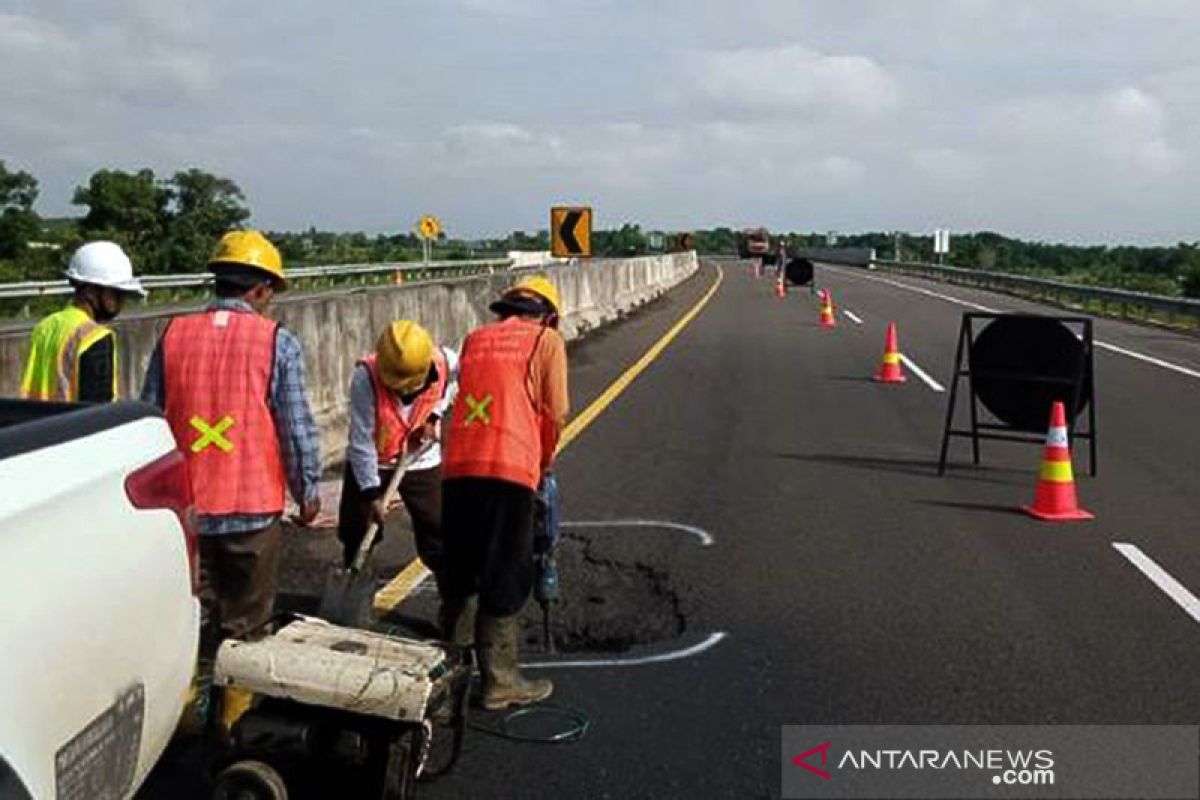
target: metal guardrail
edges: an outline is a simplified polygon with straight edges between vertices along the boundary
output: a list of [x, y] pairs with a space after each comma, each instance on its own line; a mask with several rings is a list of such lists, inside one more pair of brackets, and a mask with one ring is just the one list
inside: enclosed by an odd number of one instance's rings
[[1185, 324], [1189, 327], [1200, 327], [1200, 300], [1165, 296], [1118, 289], [1072, 284], [1054, 280], [987, 271], [913, 262], [900, 262], [876, 259], [872, 267], [911, 276], [928, 278], [942, 282], [991, 290], [1031, 299], [1046, 301], [1060, 306], [1091, 311], [1123, 318], [1161, 322], [1171, 325]]
[[[405, 280], [423, 280], [450, 275], [470, 275], [493, 272], [500, 269], [508, 269], [513, 263], [509, 258], [456, 261], [405, 262], [337, 265], [287, 269], [288, 280], [294, 282], [371, 275], [401, 273]], [[39, 282], [0, 283], [0, 299], [26, 299], [69, 294], [73, 291], [66, 280]], [[151, 275], [139, 276], [143, 285], [149, 292], [202, 287], [209, 285], [214, 277], [208, 273], [191, 273], [189, 274]]]

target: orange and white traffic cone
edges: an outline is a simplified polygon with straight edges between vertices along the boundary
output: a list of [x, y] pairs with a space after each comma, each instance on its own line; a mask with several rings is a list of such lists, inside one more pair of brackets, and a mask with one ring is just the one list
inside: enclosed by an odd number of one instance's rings
[[874, 377], [875, 381], [885, 383], [904, 383], [907, 379], [903, 373], [902, 364], [898, 343], [896, 324], [892, 321], [888, 326], [885, 339], [885, 350], [879, 367]]
[[781, 279], [776, 282], [776, 286], [775, 293], [777, 298], [782, 300], [786, 298], [787, 290], [784, 281]]
[[832, 297], [830, 292], [823, 289], [820, 293], [820, 302], [821, 302], [819, 323], [822, 328], [832, 328], [836, 326], [836, 319], [834, 313]]
[[1064, 405], [1061, 401], [1054, 401], [1041, 469], [1035, 490], [1035, 498], [1032, 506], [1024, 506], [1023, 510], [1036, 518], [1047, 521], [1070, 521], [1094, 519], [1094, 515], [1078, 507], [1071, 461]]

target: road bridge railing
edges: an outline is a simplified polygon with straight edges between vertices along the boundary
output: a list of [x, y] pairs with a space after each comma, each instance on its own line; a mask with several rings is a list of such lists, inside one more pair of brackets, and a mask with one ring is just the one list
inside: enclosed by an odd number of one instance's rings
[[1152, 322], [1176, 327], [1200, 330], [1200, 300], [1166, 296], [1112, 288], [1074, 284], [1061, 281], [989, 271], [917, 262], [903, 262], [875, 259], [871, 267], [879, 270], [953, 284], [996, 291], [1063, 307], [1134, 320]]
[[[514, 263], [508, 258], [415, 262], [384, 262], [289, 268], [287, 274], [290, 284], [301, 289], [356, 283], [396, 282], [397, 276], [404, 282], [436, 280], [490, 274], [509, 269]], [[149, 293], [149, 302], [156, 302], [167, 295], [167, 299], [175, 299], [180, 293], [208, 287], [214, 278], [209, 272], [180, 274], [140, 275], [140, 280]], [[45, 297], [70, 294], [72, 290], [67, 280], [0, 283], [0, 300], [20, 302]]]

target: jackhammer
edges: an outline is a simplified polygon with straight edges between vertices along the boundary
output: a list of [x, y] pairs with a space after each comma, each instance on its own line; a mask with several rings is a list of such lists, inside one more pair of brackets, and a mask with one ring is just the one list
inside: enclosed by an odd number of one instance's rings
[[555, 557], [556, 550], [561, 538], [561, 504], [557, 481], [554, 474], [550, 473], [544, 477], [536, 497], [533, 543], [535, 570], [534, 595], [543, 613], [543, 642], [547, 652], [554, 653], [555, 649], [551, 623], [551, 605], [558, 600], [560, 590], [558, 569]]

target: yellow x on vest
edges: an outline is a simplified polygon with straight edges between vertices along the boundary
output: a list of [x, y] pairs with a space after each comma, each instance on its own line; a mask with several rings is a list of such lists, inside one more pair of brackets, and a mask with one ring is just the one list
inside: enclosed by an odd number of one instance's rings
[[193, 416], [189, 422], [201, 435], [191, 446], [192, 453], [200, 453], [211, 445], [217, 446], [221, 451], [228, 453], [233, 451], [235, 445], [222, 435], [235, 424], [234, 417], [227, 415], [213, 426], [199, 416]]
[[464, 422], [464, 426], [469, 425], [474, 421], [479, 420], [485, 425], [491, 425], [491, 417], [488, 409], [493, 400], [493, 396], [489, 394], [482, 398], [482, 400], [477, 400], [473, 395], [467, 394], [465, 400], [470, 410]]

